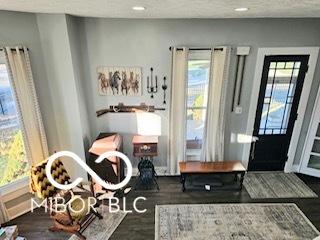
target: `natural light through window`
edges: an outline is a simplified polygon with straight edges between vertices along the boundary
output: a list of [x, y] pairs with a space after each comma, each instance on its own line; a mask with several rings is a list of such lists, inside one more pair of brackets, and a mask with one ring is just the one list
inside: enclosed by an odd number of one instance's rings
[[288, 124], [292, 106], [294, 95], [296, 85], [301, 63], [299, 62], [293, 62], [271, 62], [270, 65], [268, 75], [268, 80], [266, 88], [264, 101], [263, 110], [261, 117], [260, 125], [259, 134], [264, 134], [268, 135], [273, 134], [286, 134]]
[[204, 128], [206, 116], [207, 101], [208, 95], [208, 87], [210, 67], [210, 54], [206, 53], [201, 54], [194, 54], [190, 53], [188, 64], [188, 74], [187, 97], [187, 141], [186, 145], [187, 153], [187, 160], [199, 160], [201, 151], [203, 135]]
[[23, 140], [22, 133], [19, 122], [18, 115], [14, 101], [12, 88], [9, 81], [7, 72], [6, 65], [0, 63], [0, 127], [1, 131], [0, 140], [0, 186], [4, 185], [19, 179], [27, 175], [28, 169], [28, 164], [25, 151]]

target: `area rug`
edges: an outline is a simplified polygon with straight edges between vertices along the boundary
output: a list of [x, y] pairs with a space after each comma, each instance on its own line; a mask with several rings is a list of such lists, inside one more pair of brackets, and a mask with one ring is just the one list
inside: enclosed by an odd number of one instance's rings
[[[84, 232], [83, 234], [86, 238], [88, 240], [108, 240], [113, 233], [120, 224], [123, 219], [124, 219], [126, 215], [127, 214], [122, 211], [120, 211], [116, 213], [109, 213], [109, 211], [108, 207], [103, 205], [99, 210], [103, 217], [104, 218], [100, 220], [97, 218], [92, 222]], [[80, 240], [74, 234], [73, 236], [68, 239], [70, 240]]]
[[272, 172], [250, 172], [246, 174], [243, 184], [251, 198], [255, 199], [268, 198], [313, 198], [318, 196], [301, 180], [294, 173]]
[[295, 204], [204, 204], [200, 205], [160, 205], [156, 206], [155, 221], [155, 240], [251, 240], [310, 240], [320, 235], [318, 231]]

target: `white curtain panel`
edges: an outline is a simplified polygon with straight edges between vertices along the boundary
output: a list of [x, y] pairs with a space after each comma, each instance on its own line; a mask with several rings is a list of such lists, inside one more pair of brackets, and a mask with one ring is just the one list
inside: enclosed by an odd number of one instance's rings
[[226, 47], [222, 47], [222, 51], [220, 50], [212, 50], [211, 58], [210, 77], [209, 82], [207, 111], [204, 132], [203, 142], [201, 154], [201, 160], [206, 162], [223, 161], [224, 159], [224, 144], [225, 122], [225, 116], [226, 94], [228, 78], [230, 58], [230, 48]]
[[171, 102], [169, 136], [169, 149], [168, 170], [171, 175], [179, 174], [179, 162], [185, 161], [185, 152], [186, 144], [185, 140], [186, 130], [186, 94], [187, 72], [188, 48], [179, 48], [179, 51], [176, 47], [172, 49], [172, 65], [171, 88]]
[[4, 47], [9, 77], [14, 90], [15, 98], [18, 112], [19, 112], [20, 121], [24, 138], [26, 153], [31, 165], [37, 164], [48, 157], [48, 150], [47, 141], [43, 125], [40, 111], [35, 89], [33, 79], [28, 51], [26, 47], [21, 48], [17, 47], [13, 49], [9, 47]]
[[2, 200], [1, 191], [0, 194], [0, 224], [2, 224], [8, 221], [9, 221], [9, 216], [6, 208]]

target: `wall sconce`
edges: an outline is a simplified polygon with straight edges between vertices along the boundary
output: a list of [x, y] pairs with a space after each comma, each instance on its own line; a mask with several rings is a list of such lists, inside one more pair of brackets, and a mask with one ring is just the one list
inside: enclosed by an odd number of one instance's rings
[[158, 89], [157, 80], [157, 76], [155, 76], [155, 87], [153, 84], [153, 68], [150, 69], [151, 73], [150, 78], [150, 84], [149, 81], [149, 75], [147, 78], [147, 89], [148, 93], [152, 94], [151, 95], [151, 98], [155, 97], [153, 95], [155, 92], [156, 94]]
[[164, 97], [163, 104], [166, 104], [166, 89], [167, 91], [166, 77], [163, 78], [163, 83], [162, 88], [164, 92]]

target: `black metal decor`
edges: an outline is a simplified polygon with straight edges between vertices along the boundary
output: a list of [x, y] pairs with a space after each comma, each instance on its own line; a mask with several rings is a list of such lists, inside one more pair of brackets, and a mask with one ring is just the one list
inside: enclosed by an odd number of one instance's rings
[[162, 88], [164, 92], [164, 97], [163, 104], [166, 104], [166, 89], [167, 91], [166, 77], [163, 78], [163, 83]]
[[[150, 93], [151, 94], [151, 98], [152, 98], [155, 96], [152, 94], [156, 93], [157, 93], [158, 88], [157, 81], [157, 76], [155, 76], [155, 87], [153, 84], [153, 68], [150, 69], [151, 72], [150, 79], [149, 78], [149, 75], [147, 78], [147, 89], [148, 93]], [[150, 84], [149, 81], [150, 80]]]

